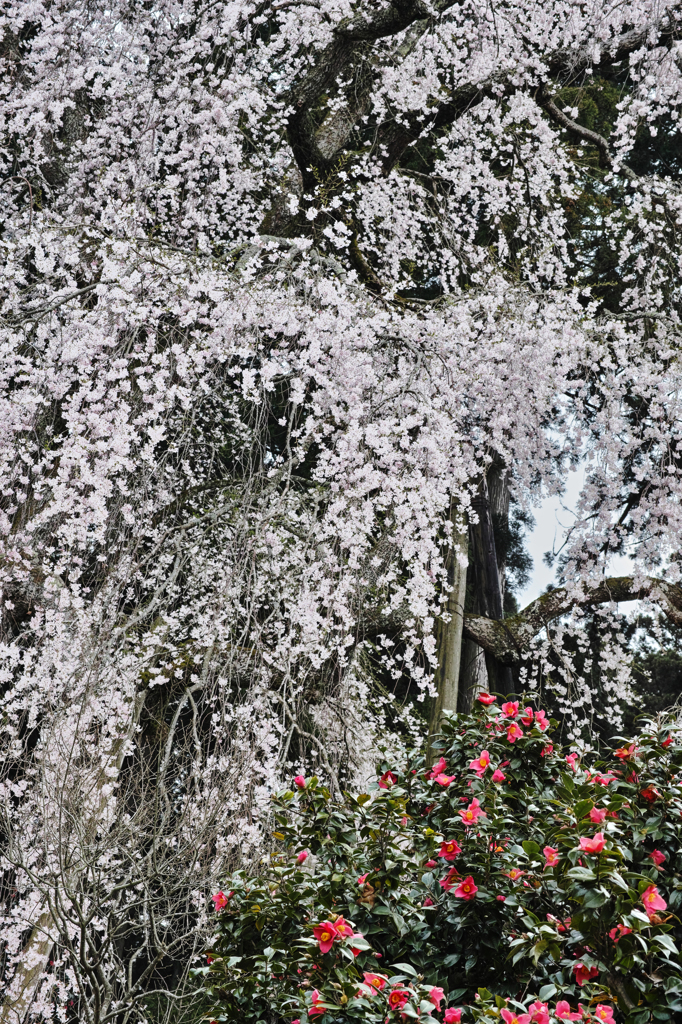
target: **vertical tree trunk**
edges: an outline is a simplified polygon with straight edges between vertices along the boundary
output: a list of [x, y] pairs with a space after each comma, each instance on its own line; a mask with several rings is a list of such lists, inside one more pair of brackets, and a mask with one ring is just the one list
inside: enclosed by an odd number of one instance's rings
[[448, 618], [439, 619], [437, 626], [438, 664], [435, 680], [437, 696], [433, 703], [430, 721], [429, 736], [437, 734], [444, 711], [457, 711], [462, 645], [463, 639], [462, 635], [467, 572], [468, 532], [457, 520], [455, 508], [451, 506], [450, 521], [452, 528], [452, 543], [447, 555], [449, 594], [444, 610]]
[[[471, 611], [498, 620], [503, 619], [504, 585], [504, 551], [497, 552], [493, 524], [493, 515], [499, 518], [501, 524], [506, 525], [509, 507], [509, 492], [508, 471], [500, 461], [493, 464], [472, 505], [478, 520], [469, 526], [470, 581]], [[482, 687], [480, 660], [480, 649], [472, 641], [467, 641], [464, 648], [463, 669], [460, 685], [460, 710], [469, 712], [477, 693]], [[506, 694], [514, 690], [513, 672], [486, 651], [485, 658], [485, 670], [489, 689]]]

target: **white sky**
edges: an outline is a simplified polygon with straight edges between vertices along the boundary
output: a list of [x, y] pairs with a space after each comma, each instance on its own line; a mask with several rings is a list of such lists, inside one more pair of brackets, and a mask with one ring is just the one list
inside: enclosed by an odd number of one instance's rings
[[[543, 558], [544, 553], [553, 549], [557, 552], [563, 542], [566, 528], [571, 524], [574, 518], [573, 512], [582, 486], [584, 470], [580, 468], [569, 475], [564, 494], [559, 497], [555, 496], [546, 498], [539, 508], [533, 510], [536, 522], [535, 531], [526, 534], [526, 545], [533, 559], [533, 570], [527, 587], [516, 595], [521, 609], [543, 593], [549, 583], [555, 583], [555, 571], [544, 563]], [[612, 556], [609, 572], [614, 575], [629, 573], [631, 564], [627, 556]]]

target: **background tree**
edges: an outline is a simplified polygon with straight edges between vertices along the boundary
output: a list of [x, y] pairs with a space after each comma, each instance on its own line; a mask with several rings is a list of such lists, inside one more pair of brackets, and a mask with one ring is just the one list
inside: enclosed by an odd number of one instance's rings
[[[424, 731], [423, 706], [439, 663], [441, 692], [456, 700], [463, 617], [449, 611], [456, 539], [472, 532], [468, 637], [485, 650], [491, 673], [550, 683], [551, 656], [567, 657], [568, 625], [531, 612], [510, 631], [522, 651], [505, 646], [503, 547], [493, 549], [484, 496], [495, 494], [502, 528], [511, 496], [523, 511], [543, 489], [558, 491], [567, 467], [587, 459], [588, 481], [566, 550], [560, 608], [579, 609], [614, 597], [603, 581], [609, 553], [630, 545], [639, 562], [620, 598], [645, 595], [675, 610], [679, 539], [679, 194], [675, 148], [680, 81], [677, 4], [551, 5], [266, 3], [64, 3], [12, 4], [1, 21], [2, 246], [1, 465], [3, 940], [3, 1019], [145, 1020], [150, 992], [183, 993], [165, 958], [185, 963], [202, 941], [209, 880], [262, 854], [271, 791], [291, 768], [320, 770], [334, 793], [370, 767], [379, 743], [391, 748]], [[627, 647], [613, 642], [607, 663], [616, 680], [607, 705], [615, 719], [628, 694]]]

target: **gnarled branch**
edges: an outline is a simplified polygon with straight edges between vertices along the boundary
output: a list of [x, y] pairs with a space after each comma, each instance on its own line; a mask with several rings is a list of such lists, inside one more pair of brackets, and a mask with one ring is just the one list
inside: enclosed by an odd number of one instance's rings
[[598, 587], [590, 588], [584, 584], [577, 590], [558, 588], [538, 598], [516, 615], [503, 620], [495, 620], [479, 615], [465, 614], [463, 633], [504, 664], [517, 665], [528, 650], [534, 637], [550, 622], [562, 616], [575, 607], [586, 607], [614, 602], [618, 603], [647, 598], [656, 602], [673, 623], [682, 626], [682, 588], [653, 577], [645, 578], [638, 587], [632, 576], [606, 578]]

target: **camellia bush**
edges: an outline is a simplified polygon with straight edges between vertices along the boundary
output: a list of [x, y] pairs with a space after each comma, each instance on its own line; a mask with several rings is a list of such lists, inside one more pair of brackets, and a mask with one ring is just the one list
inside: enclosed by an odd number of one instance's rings
[[381, 1024], [419, 1019], [423, 1024], [502, 1021], [506, 1024], [546, 1024], [567, 1019], [632, 1024], [672, 1019], [682, 1012], [681, 924], [682, 886], [682, 746], [672, 721], [647, 722], [639, 734], [608, 753], [565, 752], [551, 742], [552, 723], [542, 711], [481, 693], [475, 713], [445, 718], [439, 761], [429, 767], [420, 751], [399, 764], [383, 765], [381, 777], [364, 793], [335, 800], [318, 778], [295, 777], [293, 788], [273, 799], [279, 847], [257, 875], [237, 871], [214, 897], [217, 932], [197, 975], [203, 979], [215, 1021], [358, 1022]]

